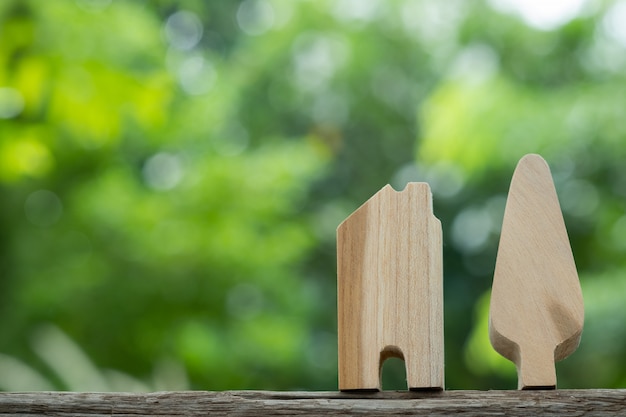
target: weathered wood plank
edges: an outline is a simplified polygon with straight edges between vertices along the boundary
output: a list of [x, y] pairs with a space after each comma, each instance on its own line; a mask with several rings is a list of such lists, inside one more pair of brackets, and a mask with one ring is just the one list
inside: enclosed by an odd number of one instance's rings
[[377, 392], [372, 393], [312, 392], [228, 391], [220, 392], [195, 391], [177, 392], [161, 392], [141, 394], [119, 393], [80, 393], [58, 392], [16, 393], [0, 393], [0, 416], [183, 416], [224, 416], [228, 415], [245, 416], [289, 415], [305, 416], [322, 415], [347, 415], [390, 416], [396, 415], [431, 416], [455, 415], [460, 416], [527, 416], [531, 415], [548, 416], [626, 416], [626, 390], [593, 389], [588, 390], [506, 391]]

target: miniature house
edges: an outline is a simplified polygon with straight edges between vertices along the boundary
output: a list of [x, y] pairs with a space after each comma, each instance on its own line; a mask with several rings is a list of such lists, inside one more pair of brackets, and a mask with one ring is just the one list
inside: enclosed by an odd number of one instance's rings
[[338, 276], [339, 390], [380, 390], [380, 371], [383, 361], [389, 357], [397, 357], [405, 361], [408, 389], [444, 389], [443, 324], [442, 231], [440, 222], [433, 214], [431, 188], [425, 183], [409, 183], [403, 191], [397, 192], [388, 184], [339, 225], [337, 232]]

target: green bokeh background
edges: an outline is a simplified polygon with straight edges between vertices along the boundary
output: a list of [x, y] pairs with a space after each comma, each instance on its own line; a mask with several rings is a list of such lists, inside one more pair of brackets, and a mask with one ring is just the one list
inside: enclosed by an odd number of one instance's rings
[[[547, 18], [515, 1], [359, 0], [133, 1], [83, 0], [3, 0], [0, 7], [0, 390], [142, 391], [168, 389], [210, 389], [333, 390], [337, 389], [335, 229], [344, 218], [388, 182], [400, 190], [409, 181], [428, 181], [433, 188], [435, 213], [442, 220], [444, 237], [446, 384], [447, 389], [515, 389], [515, 367], [492, 351], [487, 338], [488, 299], [508, 184], [517, 160], [526, 153], [541, 153], [551, 166], [580, 276], [587, 313], [581, 348], [557, 367], [559, 388], [626, 387], [626, 116], [626, 2], [570, 0], [571, 9]], [[384, 366], [384, 388], [405, 389], [402, 362], [392, 360]]]

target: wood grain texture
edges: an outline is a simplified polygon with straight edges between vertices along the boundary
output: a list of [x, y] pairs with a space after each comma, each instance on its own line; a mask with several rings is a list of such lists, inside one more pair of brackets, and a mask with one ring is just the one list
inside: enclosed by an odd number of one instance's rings
[[508, 416], [626, 416], [626, 390], [595, 390], [503, 391], [378, 392], [367, 394], [356, 394], [336, 392], [293, 392], [237, 391], [213, 392], [200, 391], [147, 393], [143, 394], [113, 393], [80, 393], [58, 392], [23, 393], [0, 393], [0, 416], [73, 416], [99, 417], [110, 416], [245, 416], [260, 417], [274, 415], [313, 416], [327, 415], [356, 416], [362, 415], [373, 416], [446, 416], [450, 415], [472, 417], [489, 415]]
[[555, 361], [561, 360], [573, 352], [578, 346], [583, 328], [584, 312], [582, 293], [565, 225], [548, 165], [539, 155], [526, 155], [519, 163], [514, 173], [507, 201], [495, 269], [490, 308], [490, 340], [495, 350], [515, 363], [518, 370], [519, 389], [548, 388], [556, 387]]
[[338, 283], [339, 390], [380, 390], [380, 369], [384, 360], [392, 356], [405, 360], [408, 387], [412, 389], [431, 388], [444, 389], [442, 236], [440, 221], [433, 216], [431, 188], [425, 183], [409, 183], [401, 193], [387, 185], [360, 207], [339, 226], [337, 231]]

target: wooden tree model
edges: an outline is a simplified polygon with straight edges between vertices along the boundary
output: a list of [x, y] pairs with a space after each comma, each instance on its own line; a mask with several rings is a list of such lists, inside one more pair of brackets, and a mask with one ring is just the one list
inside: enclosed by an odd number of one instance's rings
[[549, 168], [546, 162], [538, 155], [527, 155], [519, 163], [514, 173], [507, 200], [496, 264], [491, 299], [489, 328], [490, 340], [495, 350], [516, 364], [518, 371], [518, 389], [556, 388], [555, 362], [569, 356], [578, 346], [583, 328], [584, 310], [581, 289], [567, 233]]

